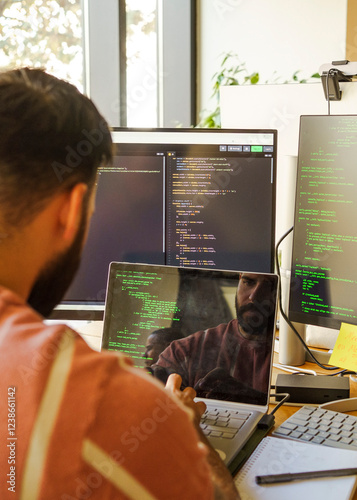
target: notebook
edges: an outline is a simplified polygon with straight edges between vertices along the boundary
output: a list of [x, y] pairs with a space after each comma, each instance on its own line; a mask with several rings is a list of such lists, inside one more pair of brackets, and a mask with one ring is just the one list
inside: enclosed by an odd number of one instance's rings
[[292, 441], [275, 437], [265, 437], [260, 443], [235, 478], [235, 483], [240, 494], [242, 500], [259, 499], [270, 500], [299, 500], [303, 499], [344, 500], [352, 497], [356, 487], [356, 476], [351, 476], [319, 478], [284, 483], [265, 485], [257, 485], [256, 476], [263, 475], [326, 470], [355, 467], [357, 466], [357, 455], [355, 451], [325, 447], [316, 444]]
[[104, 315], [102, 349], [120, 351], [130, 356], [136, 366], [148, 371], [151, 375], [165, 382], [170, 373], [179, 373], [183, 379], [182, 387], [191, 386], [197, 391], [197, 397], [206, 403], [207, 411], [202, 424], [205, 433], [228, 467], [254, 433], [268, 408], [276, 314], [278, 278], [275, 274], [256, 273], [199, 268], [187, 268], [159, 265], [114, 262], [110, 264]]

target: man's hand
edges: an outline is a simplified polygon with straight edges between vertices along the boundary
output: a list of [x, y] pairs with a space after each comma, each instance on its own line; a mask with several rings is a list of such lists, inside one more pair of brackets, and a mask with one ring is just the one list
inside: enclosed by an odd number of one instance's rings
[[198, 381], [194, 387], [199, 397], [206, 397], [216, 399], [223, 399], [233, 401], [241, 401], [253, 403], [254, 402], [259, 403], [265, 397], [264, 394], [241, 382], [237, 379], [233, 377], [224, 368], [215, 368]]
[[195, 416], [195, 422], [201, 442], [205, 444], [208, 452], [207, 461], [210, 467], [212, 480], [215, 488], [215, 500], [239, 500], [240, 498], [235, 486], [231, 475], [217, 453], [212, 447], [202, 432], [199, 425], [201, 417], [207, 407], [203, 401], [195, 402], [196, 392], [193, 388], [188, 387], [181, 391], [180, 389], [182, 382], [181, 376], [177, 374], [171, 374], [168, 378], [165, 388], [170, 393], [179, 398], [182, 403], [193, 411]]
[[194, 411], [194, 421], [196, 426], [199, 426], [200, 420], [206, 408], [205, 402], [200, 401], [195, 403], [194, 399], [196, 396], [196, 391], [190, 387], [186, 387], [182, 392], [180, 389], [182, 383], [182, 379], [180, 375], [176, 374], [170, 374], [166, 383], [165, 389], [176, 397], [179, 398], [182, 403], [189, 408]]

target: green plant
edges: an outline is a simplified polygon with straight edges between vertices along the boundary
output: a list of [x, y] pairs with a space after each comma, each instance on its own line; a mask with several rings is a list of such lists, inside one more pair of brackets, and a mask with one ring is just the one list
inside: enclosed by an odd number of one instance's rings
[[[213, 92], [211, 97], [216, 99], [216, 108], [212, 112], [201, 112], [201, 118], [197, 126], [200, 128], [221, 128], [220, 106], [219, 99], [221, 86], [240, 85], [245, 85], [247, 84], [254, 85], [259, 83], [260, 77], [259, 72], [255, 71], [251, 73], [248, 71], [245, 63], [240, 61], [237, 54], [230, 52], [223, 55], [222, 61], [220, 65], [220, 70], [214, 74], [212, 78], [213, 82]], [[311, 75], [308, 79], [299, 77], [300, 70], [294, 72], [290, 79], [282, 81], [281, 77], [277, 76], [275, 71], [271, 80], [268, 80], [263, 83], [306, 83], [312, 78], [321, 78], [318, 73]]]

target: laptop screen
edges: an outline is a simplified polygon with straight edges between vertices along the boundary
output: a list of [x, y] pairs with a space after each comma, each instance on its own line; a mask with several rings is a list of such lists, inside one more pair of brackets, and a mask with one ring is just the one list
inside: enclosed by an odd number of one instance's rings
[[182, 378], [182, 387], [193, 386], [199, 397], [246, 403], [266, 404], [268, 400], [272, 354], [275, 327], [276, 299], [278, 279], [276, 275], [270, 274], [124, 263], [111, 263], [110, 267], [104, 321], [102, 348], [122, 352], [131, 357], [137, 367], [147, 370], [152, 375], [165, 382], [170, 373], [178, 373]]

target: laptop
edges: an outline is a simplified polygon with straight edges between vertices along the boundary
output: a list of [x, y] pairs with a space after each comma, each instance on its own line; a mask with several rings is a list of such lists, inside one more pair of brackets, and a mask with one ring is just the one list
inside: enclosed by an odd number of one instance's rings
[[112, 262], [109, 269], [103, 328], [102, 349], [123, 352], [133, 359], [135, 366], [147, 371], [153, 376], [165, 382], [170, 373], [179, 373], [182, 378], [182, 387], [193, 386], [197, 392], [197, 399], [205, 401], [207, 409], [201, 420], [202, 430], [228, 467], [232, 465], [235, 458], [255, 432], [268, 410], [276, 316], [278, 276], [270, 273], [257, 273], [199, 268], [187, 268], [159, 265]]

